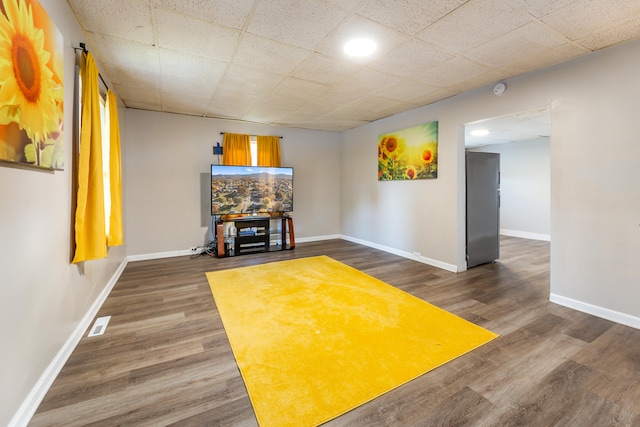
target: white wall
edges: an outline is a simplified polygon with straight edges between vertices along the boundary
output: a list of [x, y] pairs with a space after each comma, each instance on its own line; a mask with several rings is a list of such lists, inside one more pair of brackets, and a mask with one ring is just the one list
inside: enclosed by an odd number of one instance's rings
[[500, 223], [501, 233], [518, 237], [534, 238], [542, 240], [549, 240], [550, 230], [550, 149], [549, 138], [539, 138], [534, 140], [500, 144], [491, 144], [470, 149], [469, 151], [500, 153], [500, 194], [501, 198], [500, 211]]
[[230, 121], [133, 110], [127, 110], [126, 147], [126, 174], [128, 179], [125, 191], [128, 247], [128, 254], [142, 257], [159, 256], [182, 251], [206, 243], [209, 217], [203, 220], [203, 210], [209, 208], [210, 181], [210, 165], [219, 161], [213, 154], [213, 146], [222, 141], [221, 132], [284, 136], [281, 141], [282, 165], [294, 167], [294, 226], [296, 239], [319, 238], [338, 235], [340, 229], [339, 206], [340, 182], [340, 135], [336, 133], [286, 128]]
[[71, 135], [73, 102], [74, 50], [83, 39], [79, 28], [65, 0], [40, 0], [64, 36], [65, 171], [51, 172], [0, 166], [0, 195], [2, 206], [0, 210], [0, 335], [3, 345], [0, 360], [0, 425], [9, 425], [12, 419], [17, 423], [25, 422], [36, 408], [48, 386], [64, 363], [64, 355], [72, 350], [76, 340], [84, 333], [83, 321], [93, 305], [107, 287], [124, 260], [126, 247], [111, 248], [107, 259], [70, 265], [72, 246], [71, 239], [72, 215], [71, 204], [72, 178]]
[[[464, 124], [484, 119], [540, 107], [550, 107], [551, 111], [551, 293], [554, 301], [640, 327], [640, 265], [637, 261], [640, 244], [640, 146], [637, 142], [637, 113], [640, 109], [640, 86], [636, 83], [640, 70], [640, 41], [634, 41], [547, 69], [509, 80], [507, 92], [501, 97], [494, 96], [489, 86], [346, 132], [343, 136], [341, 215], [343, 219], [343, 233], [373, 245], [389, 246], [395, 250], [409, 254], [419, 250], [423, 261], [435, 260], [464, 270]], [[439, 175], [436, 181], [406, 182], [378, 182], [376, 176], [377, 136], [382, 133], [426, 122], [439, 120]]]

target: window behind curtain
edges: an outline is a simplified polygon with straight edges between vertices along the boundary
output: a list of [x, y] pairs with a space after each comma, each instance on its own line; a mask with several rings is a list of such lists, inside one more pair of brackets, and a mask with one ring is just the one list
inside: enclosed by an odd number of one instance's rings
[[[110, 222], [108, 219], [110, 217], [111, 209], [110, 175], [110, 128], [109, 115], [106, 106], [106, 95], [100, 94], [100, 107], [101, 127], [102, 149], [102, 155], [104, 199], [105, 221], [105, 230], [107, 235], [109, 234]], [[82, 93], [82, 83], [81, 74], [77, 74], [79, 93]], [[78, 111], [82, 111], [82, 100], [79, 96], [78, 103], [79, 107]]]
[[257, 161], [258, 157], [257, 150], [257, 136], [253, 135], [251, 137], [250, 135], [250, 140], [251, 160], [251, 166], [257, 166]]

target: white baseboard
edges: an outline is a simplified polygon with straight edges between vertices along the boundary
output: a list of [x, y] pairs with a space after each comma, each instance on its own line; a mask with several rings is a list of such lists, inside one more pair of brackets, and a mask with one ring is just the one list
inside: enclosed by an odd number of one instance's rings
[[325, 236], [317, 236], [302, 238], [296, 238], [296, 243], [302, 243], [320, 241], [338, 239], [342, 238], [341, 237], [340, 235], [327, 235]]
[[616, 311], [587, 303], [570, 298], [551, 293], [550, 296], [550, 301], [557, 304], [605, 319], [638, 329], [640, 329], [640, 318]]
[[46, 394], [83, 336], [85, 331], [89, 328], [93, 320], [127, 265], [127, 259], [124, 259], [104, 288], [77, 326], [40, 377], [10, 422], [8, 427], [16, 427], [27, 426]]
[[[296, 238], [296, 243], [302, 243], [338, 239], [342, 239], [377, 249], [439, 268], [456, 273], [460, 271], [457, 266], [407, 252], [348, 236], [342, 235], [326, 235], [322, 236], [316, 236], [301, 238]], [[158, 253], [135, 255], [128, 256], [127, 260], [131, 262], [136, 261], [156, 259], [190, 255], [193, 253], [189, 250], [184, 250], [180, 251], [173, 251]]]
[[177, 251], [170, 251], [158, 253], [141, 254], [137, 255], [131, 255], [127, 256], [127, 261], [131, 262], [136, 261], [140, 261], [165, 258], [191, 255], [194, 253], [189, 249], [185, 250]]
[[340, 235], [340, 238], [349, 241], [380, 250], [409, 259], [414, 260], [429, 265], [445, 270], [456, 273], [459, 272], [457, 266], [439, 261], [404, 251], [397, 249], [374, 243], [348, 236]]
[[[132, 262], [175, 257], [192, 255], [193, 253], [189, 248], [184, 250], [174, 251], [170, 251], [158, 253], [150, 253], [146, 254], [130, 255], [127, 257], [127, 261]], [[339, 239], [341, 235], [329, 235], [325, 236], [318, 236], [302, 238], [295, 238], [296, 243], [301, 243], [318, 241], [335, 239]], [[276, 242], [271, 242], [272, 246], [276, 244]]]
[[550, 234], [544, 234], [534, 233], [522, 231], [505, 229], [500, 229], [500, 234], [507, 236], [523, 238], [535, 240], [548, 241], [552, 240]]

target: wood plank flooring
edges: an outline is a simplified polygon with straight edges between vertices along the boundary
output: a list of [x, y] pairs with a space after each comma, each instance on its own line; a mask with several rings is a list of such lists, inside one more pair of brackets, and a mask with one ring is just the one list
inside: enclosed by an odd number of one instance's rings
[[501, 260], [456, 274], [350, 242], [339, 240], [298, 244], [295, 250], [217, 259], [206, 256], [130, 262], [97, 316], [112, 316], [105, 335], [82, 339], [34, 415], [30, 426], [257, 426], [255, 416], [204, 275], [204, 272], [315, 255], [330, 256], [475, 323], [501, 334], [500, 338], [325, 424], [330, 426], [640, 426], [640, 331], [549, 303], [549, 243], [507, 237], [501, 239]]

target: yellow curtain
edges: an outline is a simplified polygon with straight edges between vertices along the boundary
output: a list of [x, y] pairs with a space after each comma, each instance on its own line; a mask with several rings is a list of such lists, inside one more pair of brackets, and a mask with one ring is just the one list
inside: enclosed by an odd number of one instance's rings
[[224, 165], [251, 165], [250, 140], [250, 135], [225, 133], [223, 141], [223, 156], [222, 161]]
[[121, 162], [120, 135], [116, 94], [107, 89], [107, 100], [109, 116], [110, 130], [110, 162], [109, 166], [110, 172], [110, 181], [111, 205], [109, 234], [107, 238], [108, 246], [117, 246], [123, 244], [122, 209], [121, 172]]
[[280, 141], [280, 137], [276, 136], [257, 136], [257, 165], [262, 166], [273, 166], [277, 167], [281, 166]]
[[107, 257], [104, 206], [104, 198], [100, 114], [100, 104], [98, 84], [98, 70], [91, 53], [87, 52], [82, 55], [81, 67], [82, 85], [82, 103], [79, 158], [78, 165], [78, 186], [77, 203], [75, 219], [75, 235], [76, 245], [73, 263]]

